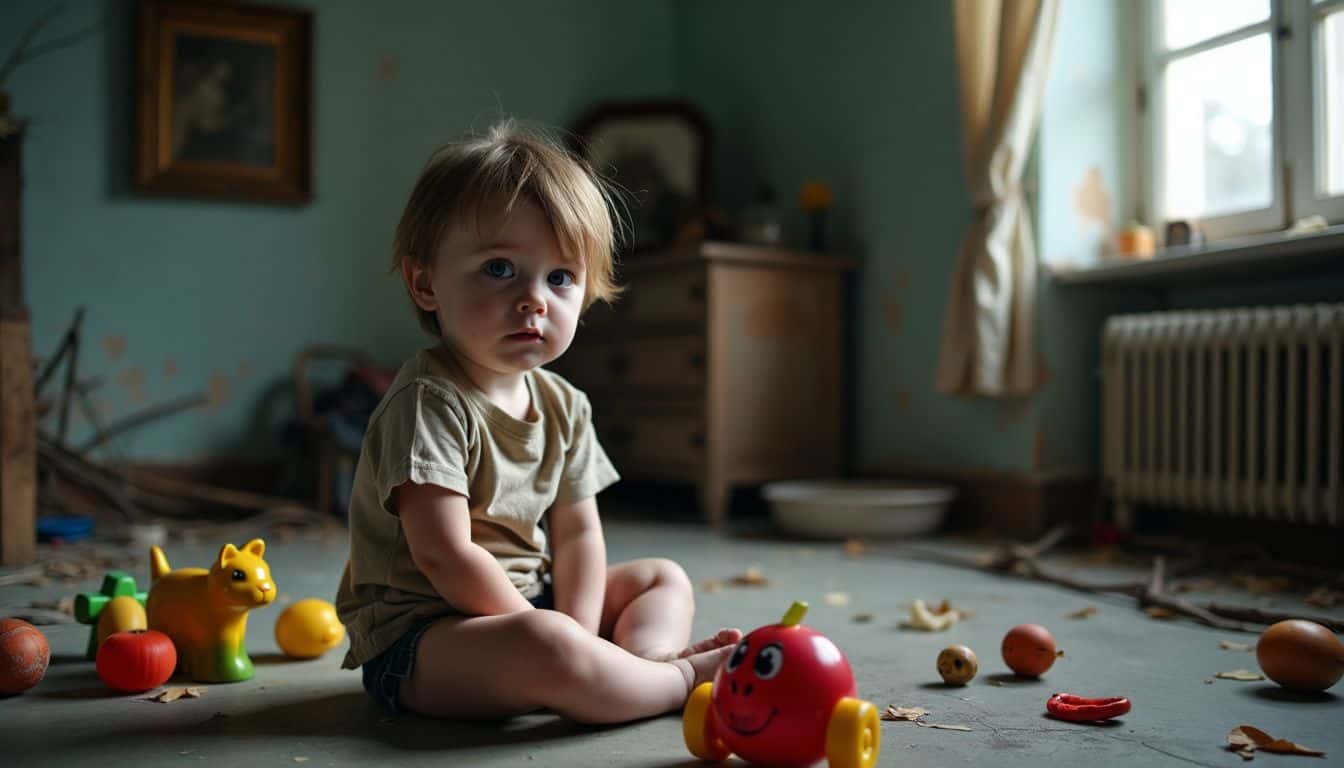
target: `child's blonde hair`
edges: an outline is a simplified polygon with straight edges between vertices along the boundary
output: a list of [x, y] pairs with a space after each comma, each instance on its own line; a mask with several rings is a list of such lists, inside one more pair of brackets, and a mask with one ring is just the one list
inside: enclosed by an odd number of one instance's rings
[[[610, 302], [621, 292], [614, 275], [617, 231], [612, 218], [612, 198], [607, 187], [586, 162], [537, 129], [526, 128], [510, 119], [493, 126], [485, 136], [456, 141], [436, 151], [420, 174], [397, 227], [393, 250], [393, 271], [412, 263], [431, 269], [439, 242], [449, 227], [472, 223], [480, 233], [483, 225], [498, 227], [521, 200], [534, 202], [549, 220], [565, 258], [580, 260], [586, 268], [584, 310], [599, 300]], [[436, 338], [442, 334], [435, 313], [417, 308], [420, 325]]]

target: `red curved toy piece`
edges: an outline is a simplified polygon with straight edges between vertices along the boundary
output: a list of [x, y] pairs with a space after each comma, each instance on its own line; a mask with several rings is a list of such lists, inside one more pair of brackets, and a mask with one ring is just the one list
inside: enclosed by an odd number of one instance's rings
[[1059, 719], [1076, 722], [1093, 722], [1111, 719], [1130, 712], [1131, 702], [1124, 697], [1087, 698], [1065, 693], [1054, 693], [1047, 702], [1046, 707], [1049, 714]]

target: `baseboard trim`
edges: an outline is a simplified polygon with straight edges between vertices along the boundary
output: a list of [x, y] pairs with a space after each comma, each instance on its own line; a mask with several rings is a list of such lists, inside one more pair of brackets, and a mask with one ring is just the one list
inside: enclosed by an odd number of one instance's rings
[[1062, 523], [1082, 528], [1091, 525], [1096, 515], [1099, 487], [1097, 475], [1086, 469], [1063, 469], [1043, 471], [1013, 471], [960, 467], [935, 467], [907, 464], [886, 464], [863, 469], [860, 474], [865, 477], [881, 477], [928, 481], [946, 484], [956, 488], [959, 495], [952, 505], [950, 526], [955, 529], [983, 532], [1001, 536], [1034, 536]]

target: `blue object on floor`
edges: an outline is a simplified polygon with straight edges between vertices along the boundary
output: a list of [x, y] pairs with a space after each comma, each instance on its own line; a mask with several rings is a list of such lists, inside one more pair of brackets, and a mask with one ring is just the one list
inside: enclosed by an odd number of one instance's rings
[[38, 518], [36, 527], [39, 541], [50, 541], [56, 539], [69, 543], [79, 541], [90, 536], [93, 526], [93, 520], [88, 517], [75, 516], [61, 517], [48, 516]]

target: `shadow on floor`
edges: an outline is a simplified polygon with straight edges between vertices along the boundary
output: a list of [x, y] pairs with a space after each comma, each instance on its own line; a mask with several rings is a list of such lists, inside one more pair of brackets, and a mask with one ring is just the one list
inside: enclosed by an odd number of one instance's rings
[[1341, 701], [1340, 697], [1327, 691], [1293, 691], [1274, 685], [1267, 684], [1242, 689], [1243, 695], [1249, 695], [1260, 699], [1277, 702], [1288, 702], [1298, 704], [1304, 703], [1309, 704], [1332, 704]]
[[576, 724], [553, 715], [542, 714], [495, 721], [448, 721], [409, 716], [389, 717], [361, 690], [280, 703], [245, 712], [226, 715], [218, 712], [193, 726], [170, 722], [129, 724], [113, 733], [99, 734], [100, 748], [110, 754], [119, 754], [120, 741], [130, 748], [158, 736], [192, 735], [206, 741], [217, 740], [240, 741], [342, 737], [368, 738], [396, 749], [412, 751], [451, 751], [555, 741], [599, 733], [606, 728]]

